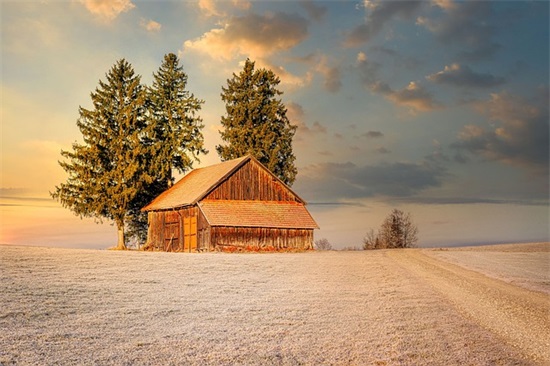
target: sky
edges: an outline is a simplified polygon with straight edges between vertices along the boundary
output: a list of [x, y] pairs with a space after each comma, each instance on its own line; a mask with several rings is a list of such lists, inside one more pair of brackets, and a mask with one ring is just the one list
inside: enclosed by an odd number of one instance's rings
[[394, 207], [410, 214], [419, 231], [419, 245], [427, 247], [549, 240], [549, 3], [545, 1], [292, 1], [201, 0], [197, 1], [77, 0], [0, 1], [1, 31], [1, 124], [0, 243], [103, 249], [116, 244], [116, 229], [110, 223], [78, 218], [48, 196], [67, 176], [58, 164], [60, 153], [82, 138], [76, 124], [79, 106], [92, 108], [90, 94], [117, 60], [125, 58], [148, 86], [167, 52], [177, 54], [188, 77], [188, 90], [205, 102], [201, 111], [206, 148], [210, 151], [195, 168], [221, 162], [214, 148], [220, 142], [220, 119], [226, 110], [219, 93], [233, 74], [240, 72], [247, 57], [256, 62], [256, 68], [271, 68], [280, 78], [281, 97], [291, 123], [298, 127], [293, 143], [298, 175], [292, 189], [308, 202], [308, 208], [320, 226], [314, 238], [327, 238], [335, 248], [360, 247], [367, 230], [377, 229]]

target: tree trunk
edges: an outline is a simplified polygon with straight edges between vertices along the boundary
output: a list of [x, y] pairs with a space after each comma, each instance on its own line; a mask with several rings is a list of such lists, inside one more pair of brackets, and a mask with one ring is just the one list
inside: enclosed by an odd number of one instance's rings
[[127, 249], [125, 244], [124, 229], [124, 225], [117, 225], [118, 229], [118, 241], [116, 249], [119, 250], [125, 250]]

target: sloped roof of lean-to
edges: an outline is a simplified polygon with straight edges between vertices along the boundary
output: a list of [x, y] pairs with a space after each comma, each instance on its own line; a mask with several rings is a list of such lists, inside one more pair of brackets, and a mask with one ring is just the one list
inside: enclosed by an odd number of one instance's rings
[[296, 202], [260, 201], [207, 200], [198, 203], [199, 208], [203, 213], [210, 226], [245, 227], [259, 227], [289, 229], [318, 229], [319, 227], [303, 204]]

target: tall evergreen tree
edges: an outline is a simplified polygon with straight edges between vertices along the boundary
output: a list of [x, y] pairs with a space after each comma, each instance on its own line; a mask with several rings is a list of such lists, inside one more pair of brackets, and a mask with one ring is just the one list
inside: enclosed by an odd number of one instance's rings
[[[191, 169], [194, 161], [198, 161], [198, 155], [207, 153], [204, 147], [204, 139], [202, 133], [202, 120], [198, 114], [204, 101], [198, 99], [186, 89], [188, 77], [175, 54], [171, 53], [165, 55], [162, 63], [157, 72], [153, 74], [153, 82], [152, 87], [148, 88], [148, 107], [150, 115], [151, 133], [149, 143], [151, 147], [148, 158], [150, 167], [155, 178], [140, 195], [139, 199], [141, 203], [140, 208], [144, 206], [174, 183], [173, 170], [183, 173]], [[132, 219], [129, 226], [130, 233], [142, 243], [146, 237], [147, 229], [147, 216], [137, 209], [132, 212]]]
[[67, 183], [61, 183], [51, 195], [78, 216], [112, 220], [116, 224], [118, 232], [118, 249], [125, 249], [125, 225], [129, 217], [129, 212], [139, 204], [136, 199], [143, 190], [144, 186], [151, 183], [153, 178], [148, 172], [147, 152], [148, 148], [144, 142], [147, 135], [146, 98], [145, 87], [140, 84], [141, 77], [135, 74], [131, 65], [122, 58], [106, 73], [106, 82], [99, 80], [99, 86], [91, 95], [93, 109], [78, 108], [80, 116], [77, 123], [83, 138], [83, 144], [74, 142], [72, 151], [61, 151], [66, 160], [59, 163], [68, 174]]
[[186, 89], [188, 77], [175, 54], [171, 53], [164, 56], [164, 60], [157, 73], [153, 73], [153, 84], [149, 91], [149, 96], [154, 128], [154, 142], [156, 146], [156, 152], [155, 165], [168, 186], [173, 183], [172, 169], [174, 169], [183, 174], [192, 168], [193, 162], [199, 160], [197, 155], [207, 153], [204, 147], [204, 139], [202, 133], [202, 120], [198, 114], [204, 101], [198, 99]]
[[222, 140], [228, 144], [216, 146], [216, 150], [223, 161], [240, 157], [250, 153], [285, 183], [290, 185], [294, 182], [297, 172], [295, 165], [295, 157], [292, 150], [292, 141], [297, 127], [292, 125], [286, 115], [287, 110], [281, 100], [276, 97], [284, 93], [276, 88], [281, 81], [271, 70], [261, 69], [255, 70], [255, 63], [247, 59], [243, 70], [239, 75], [233, 74], [232, 79], [227, 79], [227, 87], [222, 87], [222, 99], [226, 104], [226, 114], [221, 120], [224, 130], [220, 132]]

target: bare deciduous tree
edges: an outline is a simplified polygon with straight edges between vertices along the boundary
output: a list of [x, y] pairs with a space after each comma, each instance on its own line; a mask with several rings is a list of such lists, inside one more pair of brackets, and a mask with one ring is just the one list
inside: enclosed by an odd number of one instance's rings
[[367, 233], [363, 239], [363, 249], [367, 250], [376, 249], [381, 249], [380, 244], [379, 235], [371, 228]]
[[366, 249], [404, 248], [415, 247], [418, 240], [418, 228], [412, 221], [410, 213], [405, 214], [403, 211], [395, 209], [385, 218], [377, 234], [372, 228], [363, 239], [363, 248]]
[[323, 239], [316, 240], [315, 243], [315, 248], [318, 250], [331, 250], [333, 249], [331, 243], [325, 238], [321, 238]]

